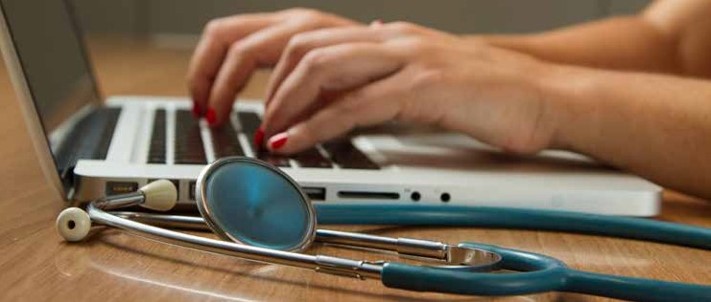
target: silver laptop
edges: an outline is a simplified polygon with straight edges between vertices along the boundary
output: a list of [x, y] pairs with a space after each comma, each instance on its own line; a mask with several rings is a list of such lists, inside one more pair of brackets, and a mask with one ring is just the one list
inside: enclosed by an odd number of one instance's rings
[[114, 97], [104, 100], [98, 93], [83, 43], [68, 3], [61, 0], [30, 1], [26, 0], [0, 0], [2, 12], [2, 32], [3, 52], [18, 93], [39, 159], [48, 178], [68, 201], [85, 201], [105, 195], [130, 192], [154, 179], [170, 179], [179, 187], [179, 204], [189, 208], [193, 205], [195, 180], [204, 165], [224, 156], [241, 156], [258, 157], [279, 167], [299, 182], [314, 202], [337, 204], [419, 204], [499, 206], [565, 210], [631, 216], [653, 216], [659, 213], [661, 188], [640, 178], [597, 164], [585, 157], [573, 153], [550, 151], [535, 157], [523, 158], [505, 155], [463, 135], [393, 124], [374, 129], [365, 129], [291, 157], [282, 157], [258, 152], [250, 139], [260, 123], [262, 108], [258, 102], [238, 101], [230, 122], [224, 129], [212, 130], [190, 115], [190, 100], [159, 97]]

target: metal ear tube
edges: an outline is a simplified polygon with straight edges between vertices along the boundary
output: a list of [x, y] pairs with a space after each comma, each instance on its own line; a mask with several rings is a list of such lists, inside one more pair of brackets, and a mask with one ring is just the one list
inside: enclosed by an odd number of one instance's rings
[[[171, 181], [163, 180], [158, 180], [147, 185], [141, 188], [136, 192], [106, 197], [93, 201], [90, 206], [100, 209], [107, 210], [118, 209], [133, 206], [140, 206], [146, 208], [160, 211], [164, 211], [172, 209], [177, 201], [177, 190]], [[87, 236], [91, 226], [91, 219], [88, 213], [78, 208], [68, 208], [61, 212], [56, 220], [57, 229], [61, 236], [71, 242], [81, 241]]]
[[[490, 271], [495, 269], [500, 257], [496, 254], [477, 249], [464, 248], [439, 242], [406, 238], [395, 238], [356, 233], [317, 229], [315, 238], [316, 242], [348, 247], [355, 247], [394, 252], [401, 257], [423, 260], [429, 260], [432, 264], [436, 263], [440, 266], [456, 267], [472, 271]], [[111, 214], [127, 219], [151, 225], [174, 229], [199, 230], [210, 230], [201, 217], [156, 214], [133, 212], [112, 212]]]

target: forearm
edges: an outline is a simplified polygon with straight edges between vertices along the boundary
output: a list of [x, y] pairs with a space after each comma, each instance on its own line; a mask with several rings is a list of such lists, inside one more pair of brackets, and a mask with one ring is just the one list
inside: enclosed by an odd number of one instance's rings
[[649, 74], [595, 70], [586, 68], [555, 66], [542, 79], [542, 94], [549, 105], [557, 124], [553, 140], [554, 146], [587, 154], [602, 161], [640, 175], [664, 186], [711, 199], [711, 82]]
[[507, 35], [473, 36], [474, 39], [483, 39], [496, 46], [528, 54], [550, 62], [609, 69], [647, 71], [671, 73], [676, 73], [680, 72], [675, 53], [676, 45], [674, 40], [666, 36], [642, 16], [632, 16], [630, 17], [614, 18], [532, 35]]

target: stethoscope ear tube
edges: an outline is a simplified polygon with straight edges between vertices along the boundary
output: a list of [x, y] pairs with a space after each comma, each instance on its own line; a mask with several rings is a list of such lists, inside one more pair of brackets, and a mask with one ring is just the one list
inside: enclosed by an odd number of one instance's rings
[[401, 225], [461, 226], [513, 229], [522, 229], [566, 232], [642, 240], [703, 249], [711, 250], [711, 229], [639, 218], [612, 216], [548, 210], [504, 208], [426, 205], [337, 205], [317, 204], [316, 208], [318, 224]]

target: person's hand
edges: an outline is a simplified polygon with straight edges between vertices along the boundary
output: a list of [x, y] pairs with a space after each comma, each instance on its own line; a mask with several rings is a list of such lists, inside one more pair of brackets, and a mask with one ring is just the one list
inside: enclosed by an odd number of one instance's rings
[[214, 20], [208, 23], [191, 61], [188, 77], [189, 87], [194, 103], [193, 113], [197, 116], [205, 116], [211, 126], [219, 126], [227, 119], [237, 94], [247, 82], [256, 68], [273, 66], [279, 58], [288, 41], [297, 34], [317, 29], [353, 25], [358, 23], [337, 16], [307, 9], [292, 9], [274, 13], [241, 15]]
[[492, 47], [478, 40], [466, 39], [406, 23], [376, 24], [369, 27], [332, 28], [309, 32], [291, 40], [272, 76], [267, 95], [267, 102], [263, 128], [268, 139], [266, 146], [274, 153], [293, 153], [344, 134], [357, 127], [373, 125], [394, 120], [441, 126], [447, 129], [464, 132], [475, 138], [508, 151], [520, 153], [533, 153], [550, 146], [555, 124], [551, 108], [539, 93], [537, 76], [548, 69], [546, 64], [524, 55]]

